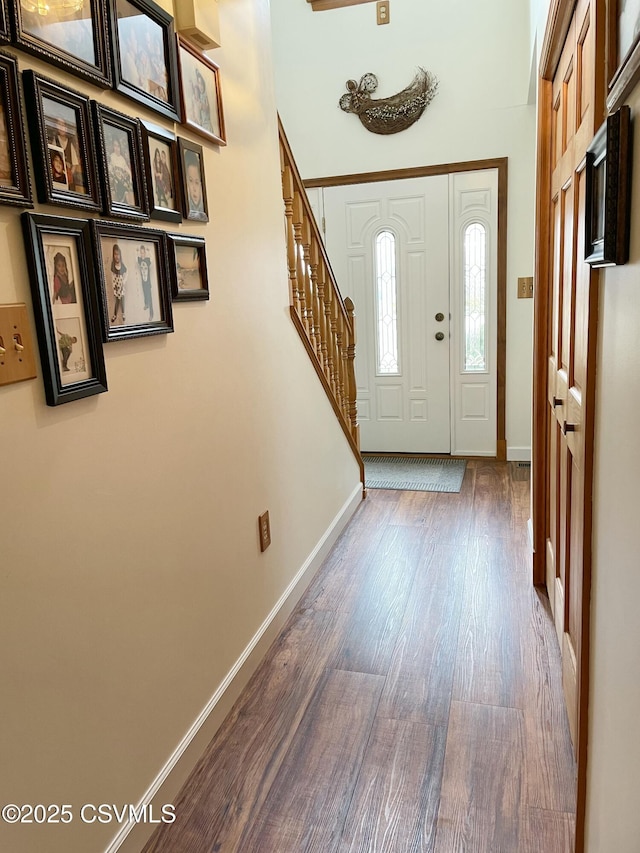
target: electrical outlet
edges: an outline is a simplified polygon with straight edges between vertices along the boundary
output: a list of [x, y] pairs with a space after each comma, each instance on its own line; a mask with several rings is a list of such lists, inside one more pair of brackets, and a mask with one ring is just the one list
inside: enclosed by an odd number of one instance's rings
[[271, 543], [269, 512], [265, 511], [262, 515], [260, 515], [258, 520], [260, 545], [261, 552], [264, 552]]
[[518, 298], [533, 298], [533, 285], [534, 281], [533, 277], [518, 277]]
[[389, 0], [379, 0], [376, 5], [377, 21], [378, 25], [384, 24], [388, 24], [390, 20]]

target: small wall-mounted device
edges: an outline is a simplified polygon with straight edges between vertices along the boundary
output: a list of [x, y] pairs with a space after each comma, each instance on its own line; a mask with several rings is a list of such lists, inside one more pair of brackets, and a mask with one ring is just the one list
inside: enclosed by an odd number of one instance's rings
[[265, 511], [262, 515], [260, 515], [258, 520], [260, 545], [261, 552], [264, 552], [271, 543], [269, 512]]
[[389, 0], [378, 0], [376, 7], [377, 25], [388, 24], [390, 20]]

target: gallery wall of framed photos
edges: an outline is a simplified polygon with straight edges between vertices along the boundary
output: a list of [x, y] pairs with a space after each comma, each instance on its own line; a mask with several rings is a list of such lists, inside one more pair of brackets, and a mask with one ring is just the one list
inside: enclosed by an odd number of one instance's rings
[[219, 66], [175, 31], [173, 14], [153, 0], [77, 0], [72, 9], [70, 0], [50, 1], [45, 19], [34, 0], [0, 0], [0, 214], [20, 223], [24, 246], [23, 266], [29, 279], [46, 402], [50, 407], [107, 391], [104, 344], [174, 332], [173, 302], [209, 300], [210, 271], [207, 267], [206, 226], [216, 213], [207, 179], [206, 160], [227, 144]]

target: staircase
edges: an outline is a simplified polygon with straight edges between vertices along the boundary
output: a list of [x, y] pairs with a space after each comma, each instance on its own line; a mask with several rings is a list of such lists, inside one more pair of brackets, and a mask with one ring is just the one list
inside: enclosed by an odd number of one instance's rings
[[360, 452], [359, 427], [357, 422], [356, 385], [354, 364], [356, 344], [354, 306], [350, 298], [342, 299], [303, 185], [282, 126], [279, 121], [280, 155], [285, 218], [291, 317], [312, 362], [359, 465], [361, 481], [364, 486], [364, 466]]

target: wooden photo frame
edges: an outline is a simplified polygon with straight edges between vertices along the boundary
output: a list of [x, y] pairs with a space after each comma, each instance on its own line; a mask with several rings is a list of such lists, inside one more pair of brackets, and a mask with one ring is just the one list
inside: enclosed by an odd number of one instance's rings
[[27, 70], [22, 73], [27, 102], [31, 101], [28, 114], [37, 191], [40, 202], [98, 211], [101, 209], [101, 194], [97, 176], [95, 144], [90, 116], [90, 103], [88, 97], [62, 86], [56, 82]]
[[28, 165], [26, 154], [22, 109], [19, 88], [17, 63], [15, 58], [0, 52], [0, 203], [29, 207], [33, 207]]
[[107, 391], [106, 373], [100, 331], [100, 323], [96, 288], [93, 276], [94, 265], [88, 221], [76, 218], [58, 217], [26, 212], [22, 214], [23, 226], [47, 404], [55, 406]]
[[158, 230], [92, 219], [92, 236], [101, 293], [103, 340], [108, 341], [173, 332], [173, 326], [165, 232]]
[[11, 39], [11, 35], [9, 15], [7, 0], [0, 0], [0, 44], [8, 43]]
[[587, 149], [586, 166], [585, 253], [585, 260], [594, 267], [625, 264], [629, 258], [631, 176], [630, 108], [624, 105], [605, 120]]
[[186, 220], [196, 222], [209, 222], [203, 152], [202, 146], [178, 136], [179, 163], [182, 189], [183, 215]]
[[608, 85], [607, 108], [611, 113], [622, 105], [629, 94], [640, 78], [640, 0], [607, 0], [607, 79]]
[[181, 206], [181, 185], [178, 164], [177, 141], [174, 133], [142, 120], [141, 124], [142, 132], [143, 155], [147, 188], [149, 211], [151, 218], [178, 223], [182, 221]]
[[112, 42], [114, 85], [119, 92], [170, 119], [180, 121], [180, 110], [176, 43], [173, 17], [152, 0], [110, 0], [110, 27]]
[[28, 52], [38, 56], [70, 73], [103, 87], [111, 87], [112, 73], [109, 44], [107, 36], [107, 9], [106, 0], [86, 0], [77, 3], [77, 12], [70, 3], [64, 14], [57, 13], [52, 7], [45, 16], [38, 13], [38, 3], [33, 0], [13, 0], [15, 40], [18, 46]]
[[210, 299], [208, 280], [205, 242], [204, 238], [182, 234], [167, 234], [168, 243], [170, 275], [172, 291], [172, 297], [174, 301], [206, 300]]
[[94, 101], [92, 105], [100, 168], [105, 212], [109, 215], [136, 220], [149, 220], [140, 123], [137, 119], [106, 107]]
[[182, 123], [198, 134], [219, 145], [226, 145], [226, 140], [220, 84], [220, 72], [219, 67], [184, 38], [178, 34], [178, 52], [182, 116]]

